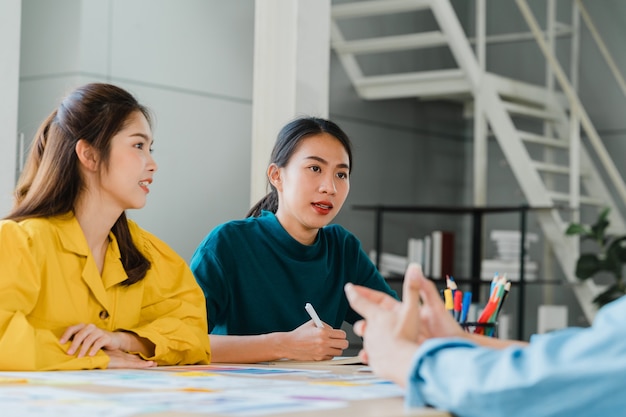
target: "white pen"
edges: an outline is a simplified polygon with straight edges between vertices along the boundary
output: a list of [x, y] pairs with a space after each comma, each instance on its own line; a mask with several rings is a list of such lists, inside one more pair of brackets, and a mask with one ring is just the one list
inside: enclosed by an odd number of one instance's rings
[[305, 309], [318, 328], [323, 328], [324, 326], [321, 320], [316, 312], [314, 308], [310, 303], [306, 303], [305, 308]]

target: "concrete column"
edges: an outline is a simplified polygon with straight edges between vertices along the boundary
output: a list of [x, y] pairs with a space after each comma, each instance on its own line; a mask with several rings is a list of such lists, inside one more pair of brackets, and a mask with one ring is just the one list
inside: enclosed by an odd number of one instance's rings
[[328, 117], [330, 46], [330, 0], [255, 0], [255, 40], [253, 84], [251, 187], [251, 204], [255, 203], [267, 193], [266, 170], [277, 133], [285, 123], [297, 116], [306, 115]]

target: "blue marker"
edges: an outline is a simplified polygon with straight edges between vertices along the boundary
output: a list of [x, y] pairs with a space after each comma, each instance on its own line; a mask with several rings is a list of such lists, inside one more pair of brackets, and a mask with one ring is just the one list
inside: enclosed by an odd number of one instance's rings
[[467, 321], [467, 317], [468, 313], [472, 300], [472, 293], [468, 291], [464, 293], [462, 304], [461, 316], [459, 321], [460, 323], [464, 323]]

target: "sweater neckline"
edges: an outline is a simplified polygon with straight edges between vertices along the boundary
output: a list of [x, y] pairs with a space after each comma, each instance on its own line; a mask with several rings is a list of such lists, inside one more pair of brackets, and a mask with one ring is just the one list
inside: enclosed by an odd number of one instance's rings
[[306, 245], [299, 242], [289, 234], [279, 221], [275, 214], [269, 211], [262, 211], [260, 218], [266, 226], [269, 232], [268, 237], [273, 245], [281, 248], [289, 257], [293, 258], [306, 260], [316, 256], [319, 252], [322, 246], [323, 237], [320, 228], [314, 242], [310, 245]]

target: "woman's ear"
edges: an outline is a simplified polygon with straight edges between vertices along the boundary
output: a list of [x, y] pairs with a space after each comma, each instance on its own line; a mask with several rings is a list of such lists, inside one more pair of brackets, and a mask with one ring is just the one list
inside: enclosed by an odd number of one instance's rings
[[75, 151], [81, 164], [87, 169], [91, 171], [96, 171], [98, 167], [98, 159], [97, 154], [93, 147], [89, 144], [83, 139], [79, 139], [75, 147]]
[[270, 164], [267, 170], [267, 176], [269, 181], [278, 191], [282, 191], [282, 185], [281, 170], [275, 163], [271, 163], [273, 164]]

